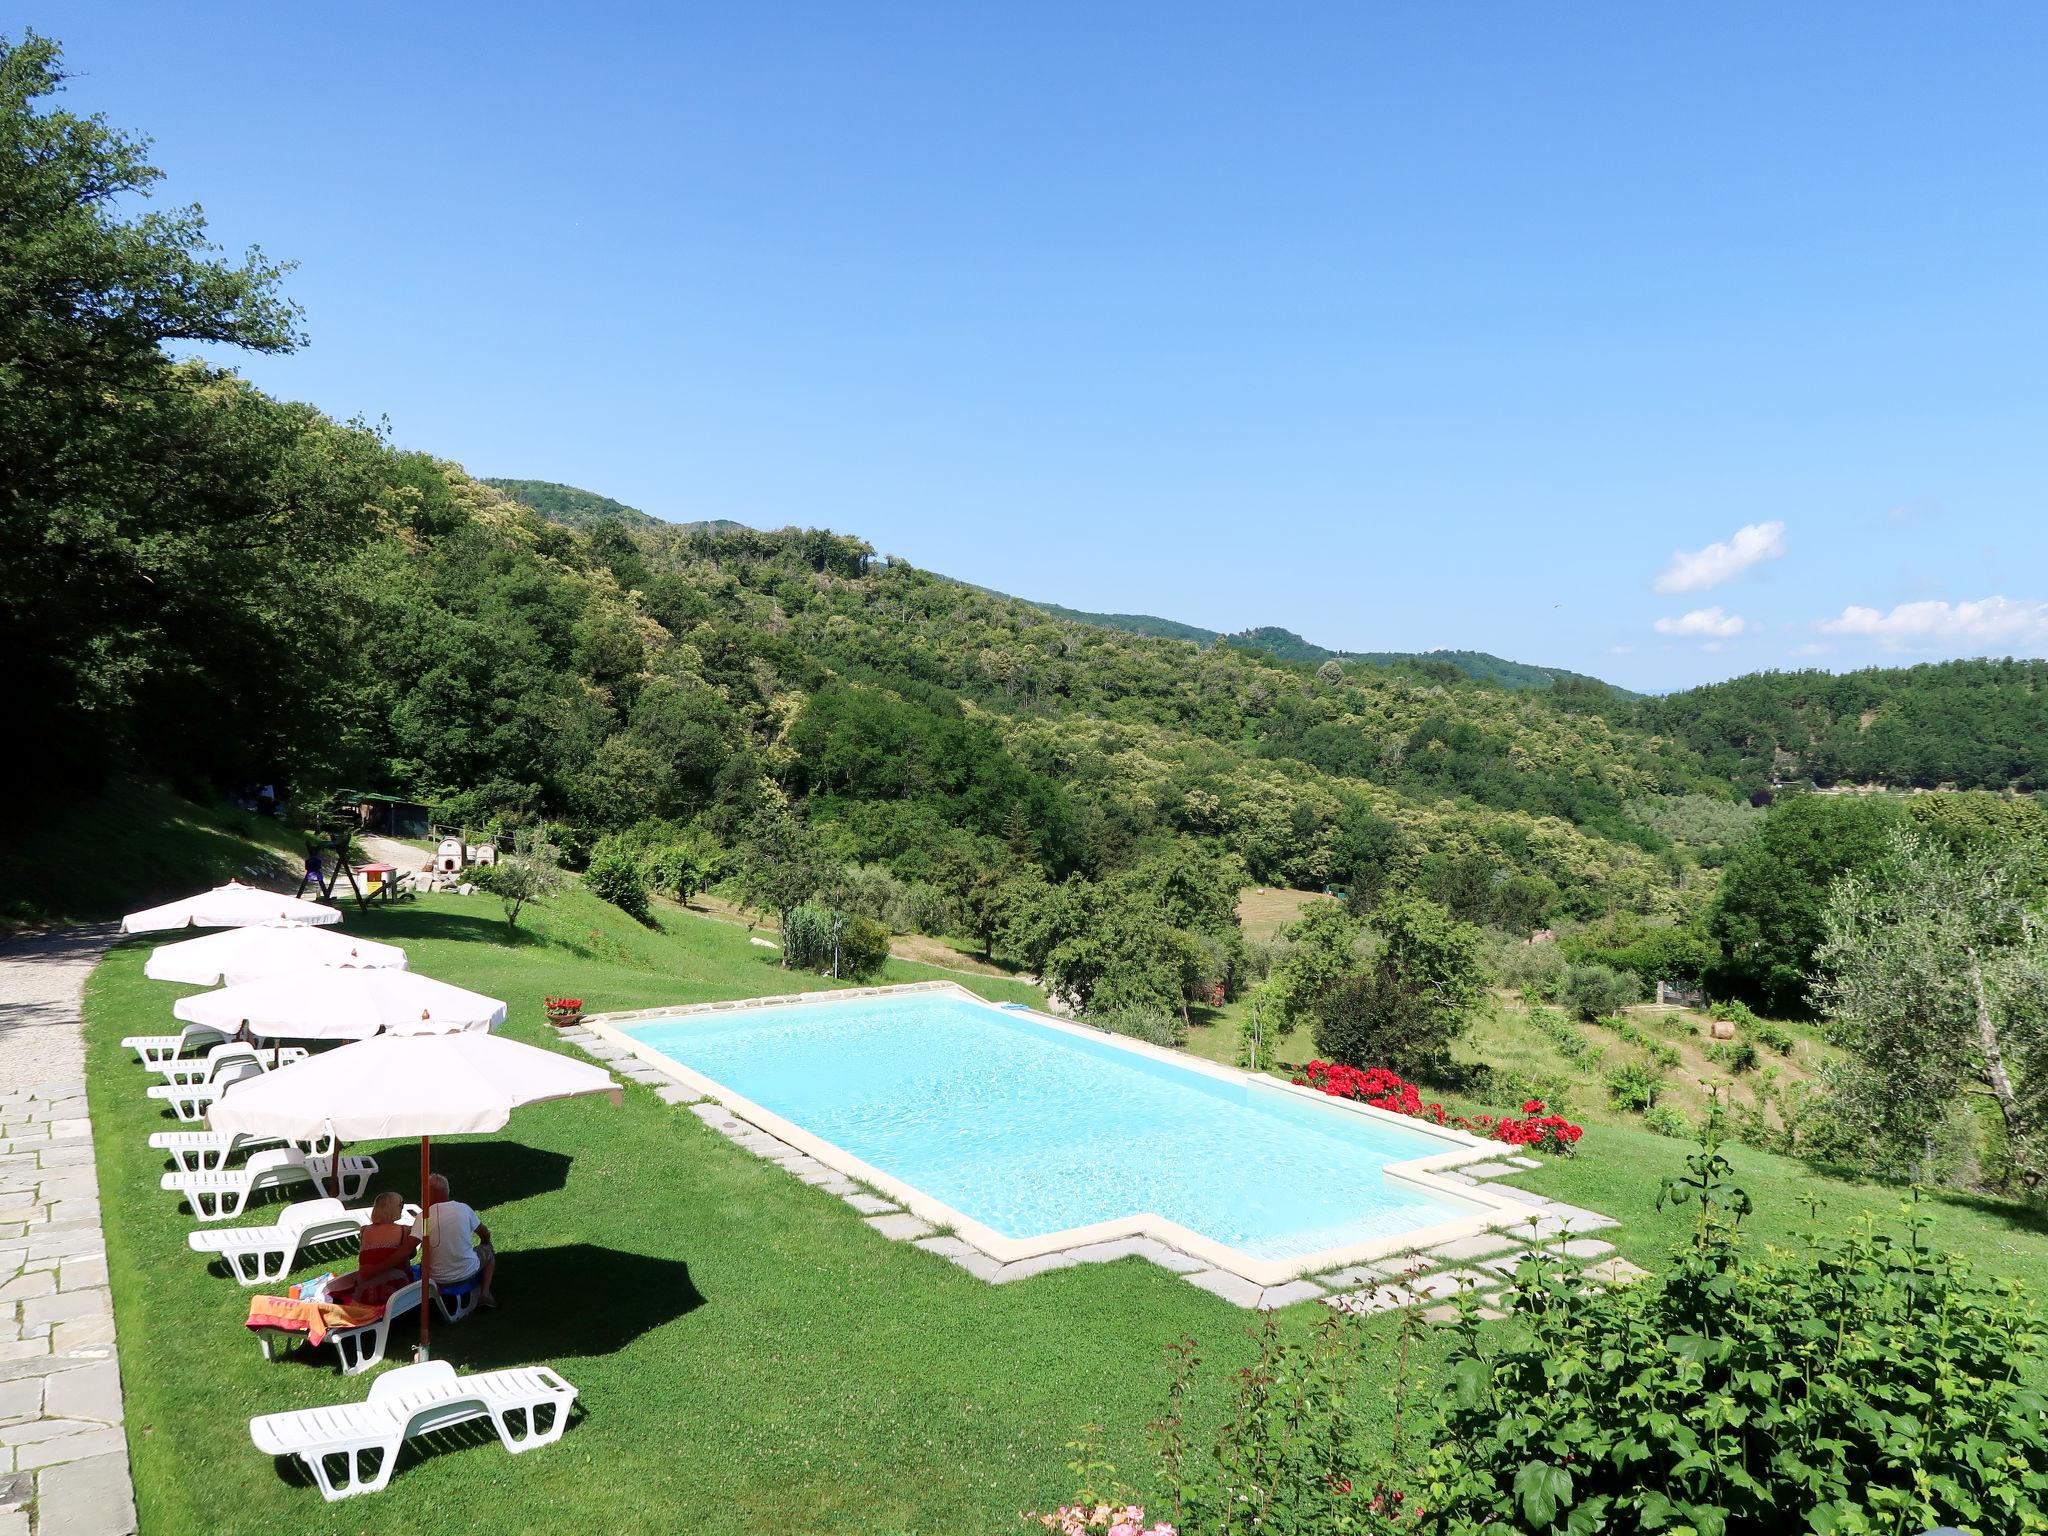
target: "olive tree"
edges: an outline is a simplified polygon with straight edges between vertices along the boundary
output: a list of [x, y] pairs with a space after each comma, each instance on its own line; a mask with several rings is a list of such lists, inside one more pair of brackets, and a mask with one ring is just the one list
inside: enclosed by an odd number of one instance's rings
[[1816, 994], [1825, 1009], [1829, 1034], [1851, 1057], [1837, 1076], [1847, 1099], [1862, 1108], [1878, 1143], [1909, 1159], [1970, 1095], [1986, 1097], [1996, 1106], [2013, 1172], [2031, 1187], [2041, 1180], [2048, 1119], [2048, 940], [2041, 911], [2029, 900], [2041, 849], [2025, 842], [1968, 846], [1953, 852], [1921, 833], [1895, 831], [1881, 863], [1837, 880], [1824, 911]]

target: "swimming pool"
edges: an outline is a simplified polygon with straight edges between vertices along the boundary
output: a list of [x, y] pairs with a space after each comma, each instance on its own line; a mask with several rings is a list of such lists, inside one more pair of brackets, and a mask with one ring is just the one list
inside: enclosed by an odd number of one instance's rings
[[1435, 1176], [1435, 1170], [1499, 1151], [1467, 1137], [1039, 1015], [999, 1008], [950, 985], [927, 986], [688, 1012], [610, 1025], [622, 1044], [832, 1167], [881, 1187], [1000, 1258], [1022, 1257], [1115, 1235], [1148, 1234], [1257, 1279], [1290, 1275], [1479, 1230], [1516, 1208], [1500, 1197]]

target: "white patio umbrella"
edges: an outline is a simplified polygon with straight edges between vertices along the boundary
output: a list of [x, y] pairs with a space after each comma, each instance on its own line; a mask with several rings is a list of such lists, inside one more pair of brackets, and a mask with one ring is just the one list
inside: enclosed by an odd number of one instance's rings
[[506, 1003], [417, 973], [393, 968], [334, 968], [313, 965], [181, 999], [173, 1005], [173, 1015], [184, 1022], [208, 1025], [230, 1034], [243, 1031], [264, 1037], [309, 1040], [363, 1040], [379, 1034], [419, 1035], [491, 1030], [505, 1020]]
[[242, 1082], [216, 1100], [207, 1115], [210, 1128], [256, 1136], [333, 1137], [335, 1143], [417, 1136], [420, 1140], [421, 1254], [420, 1357], [427, 1359], [431, 1237], [426, 1232], [431, 1137], [502, 1130], [516, 1107], [607, 1091], [618, 1104], [620, 1087], [604, 1070], [564, 1055], [486, 1034], [463, 1033], [446, 1035], [376, 1036]]
[[341, 922], [342, 914], [338, 909], [231, 881], [226, 885], [166, 904], [127, 915], [122, 921], [122, 930], [129, 933], [189, 927], [240, 927], [279, 921], [325, 926]]
[[403, 949], [300, 923], [275, 921], [229, 929], [155, 948], [144, 965], [144, 976], [162, 981], [209, 986], [222, 982], [234, 985], [277, 974], [319, 967], [345, 968], [407, 969], [408, 957]]

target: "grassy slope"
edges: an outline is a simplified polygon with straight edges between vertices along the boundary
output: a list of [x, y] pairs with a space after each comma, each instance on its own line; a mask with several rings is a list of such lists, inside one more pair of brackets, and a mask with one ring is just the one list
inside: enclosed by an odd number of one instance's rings
[[[367, 1390], [324, 1366], [266, 1361], [240, 1328], [247, 1293], [203, 1269], [183, 1245], [190, 1223], [155, 1185], [161, 1165], [143, 1141], [157, 1124], [118, 1036], [162, 1027], [178, 990], [140, 978], [147, 945], [136, 941], [110, 955], [89, 989], [91, 1090], [138, 1492], [146, 1531], [550, 1531], [587, 1524], [596, 1509], [612, 1531], [926, 1533], [1009, 1530], [1016, 1509], [1066, 1491], [1063, 1443], [1083, 1421], [1108, 1424], [1108, 1456], [1142, 1480], [1145, 1422], [1159, 1411], [1161, 1346], [1184, 1331], [1199, 1338], [1211, 1375], [1196, 1416], [1214, 1416], [1220, 1376], [1249, 1357], [1245, 1315], [1140, 1262], [1062, 1271], [998, 1290], [867, 1230], [847, 1206], [748, 1156], [633, 1084], [621, 1110], [599, 1102], [535, 1107], [499, 1136], [445, 1142], [438, 1162], [499, 1230], [504, 1308], [442, 1333], [443, 1356], [466, 1370], [550, 1360], [583, 1389], [582, 1419], [561, 1444], [511, 1463], [493, 1443], [409, 1462], [379, 1499], [329, 1509], [248, 1447], [248, 1415], [345, 1399]], [[670, 911], [651, 932], [577, 892], [535, 917], [519, 943], [507, 944], [493, 904], [445, 896], [351, 920], [350, 929], [407, 946], [418, 969], [508, 998], [513, 1037], [545, 1042], [538, 998], [571, 991], [596, 1010], [785, 991], [791, 979], [737, 927]], [[1622, 1251], [1654, 1267], [1685, 1219], [1653, 1209], [1658, 1180], [1679, 1168], [1686, 1146], [1627, 1128], [1594, 1125], [1579, 1159], [1528, 1176], [1533, 1187], [1623, 1217]], [[1896, 1192], [1830, 1181], [1798, 1163], [1737, 1150], [1762, 1235], [1789, 1241], [1802, 1221], [1797, 1195], [1822, 1194], [1833, 1222], [1896, 1208]], [[1992, 1202], [1939, 1201], [1937, 1239], [1994, 1269], [2048, 1286], [2048, 1247], [2035, 1224]], [[414, 1146], [380, 1147], [389, 1186], [413, 1195]], [[990, 997], [1029, 998], [1018, 982], [971, 980]], [[1368, 1350], [1368, 1378], [1384, 1382], [1393, 1350]], [[1321, 1309], [1299, 1307], [1285, 1325], [1305, 1327]], [[898, 960], [890, 980], [933, 974]], [[1426, 1371], [1443, 1348], [1432, 1339], [1417, 1358]]]
[[227, 805], [198, 805], [157, 787], [121, 782], [91, 802], [44, 804], [0, 840], [0, 932], [13, 922], [88, 921], [104, 919], [205, 886], [274, 869], [293, 869], [304, 843], [283, 823]]

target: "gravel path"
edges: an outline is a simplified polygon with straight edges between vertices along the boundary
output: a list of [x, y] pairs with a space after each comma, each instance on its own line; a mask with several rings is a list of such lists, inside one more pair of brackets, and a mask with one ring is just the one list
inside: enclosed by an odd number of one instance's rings
[[22, 1092], [46, 1083], [82, 1079], [84, 1064], [80, 1012], [84, 981], [110, 943], [119, 936], [117, 924], [60, 929], [0, 941], [0, 1093]]

